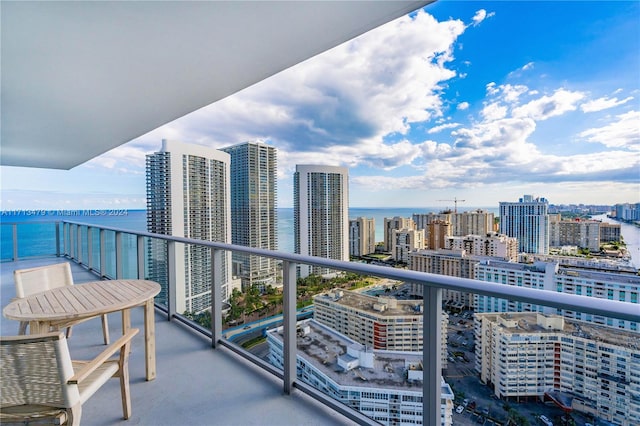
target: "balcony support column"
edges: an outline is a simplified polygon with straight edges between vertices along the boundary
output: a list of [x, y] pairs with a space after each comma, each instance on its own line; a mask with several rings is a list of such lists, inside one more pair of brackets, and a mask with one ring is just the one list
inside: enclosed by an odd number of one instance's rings
[[82, 248], [82, 228], [79, 224], [76, 227], [76, 247], [75, 252], [76, 262], [81, 265], [82, 265], [83, 261]]
[[423, 425], [436, 426], [441, 424], [441, 385], [442, 363], [441, 359], [442, 349], [442, 289], [425, 285], [423, 288]]
[[283, 354], [284, 364], [283, 368], [284, 390], [284, 394], [290, 394], [293, 390], [293, 386], [296, 379], [297, 364], [296, 317], [296, 264], [289, 261], [283, 261], [283, 329], [284, 333], [283, 340]]
[[211, 322], [212, 348], [216, 348], [219, 344], [222, 338], [222, 298], [223, 250], [215, 249], [211, 249]]

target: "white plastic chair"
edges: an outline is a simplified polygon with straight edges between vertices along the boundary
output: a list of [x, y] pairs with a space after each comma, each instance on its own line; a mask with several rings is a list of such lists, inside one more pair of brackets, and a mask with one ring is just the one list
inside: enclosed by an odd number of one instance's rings
[[[69, 262], [64, 262], [55, 264], [32, 268], [16, 270], [14, 272], [14, 278], [16, 294], [16, 298], [23, 298], [33, 294], [51, 289], [74, 284]], [[107, 315], [103, 313], [102, 318], [102, 323], [104, 343], [109, 345], [109, 335]], [[28, 322], [20, 322], [18, 334], [25, 335]], [[71, 324], [67, 329], [67, 338], [71, 337]]]

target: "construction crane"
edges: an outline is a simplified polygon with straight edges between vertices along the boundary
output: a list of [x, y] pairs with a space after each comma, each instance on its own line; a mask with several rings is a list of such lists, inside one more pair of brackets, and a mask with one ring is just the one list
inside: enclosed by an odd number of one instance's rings
[[458, 214], [457, 213], [457, 203], [460, 202], [464, 202], [467, 200], [460, 200], [455, 197], [453, 198], [455, 199], [447, 199], [435, 200], [438, 201], [453, 201], [454, 203], [454, 213]]

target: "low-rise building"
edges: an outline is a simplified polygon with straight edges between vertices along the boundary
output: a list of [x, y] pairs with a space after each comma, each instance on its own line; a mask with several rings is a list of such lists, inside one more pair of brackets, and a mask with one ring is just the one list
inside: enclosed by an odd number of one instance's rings
[[[306, 320], [298, 324], [297, 341], [297, 377], [304, 382], [348, 406], [364, 414], [383, 425], [414, 425], [422, 423], [422, 405], [423, 369], [421, 352], [405, 352], [376, 350], [369, 346], [361, 344], [313, 320]], [[284, 367], [283, 342], [283, 327], [267, 331], [267, 341], [269, 345], [269, 361], [278, 368]], [[442, 379], [441, 394], [441, 425], [452, 425], [453, 392], [447, 383]]]
[[516, 238], [511, 237], [493, 232], [482, 235], [468, 235], [461, 237], [451, 236], [446, 238], [444, 249], [455, 250], [465, 250], [467, 254], [472, 255], [493, 257], [508, 261], [517, 261], [518, 257], [518, 243]]
[[[423, 347], [423, 300], [400, 300], [390, 297], [377, 297], [353, 291], [335, 289], [331, 292], [319, 294], [314, 297], [314, 319], [319, 322], [360, 343], [375, 349], [388, 350], [421, 352]], [[448, 315], [444, 312], [441, 323], [442, 347], [446, 349], [446, 343]], [[442, 352], [442, 369], [447, 368], [447, 358], [446, 350]]]
[[560, 316], [531, 313], [483, 313], [475, 316], [476, 369], [480, 374], [481, 380], [493, 387], [495, 395], [501, 398], [519, 401], [532, 397], [553, 400], [567, 410], [577, 410], [623, 426], [640, 425], [640, 342], [638, 333], [614, 329], [579, 321], [568, 320]]

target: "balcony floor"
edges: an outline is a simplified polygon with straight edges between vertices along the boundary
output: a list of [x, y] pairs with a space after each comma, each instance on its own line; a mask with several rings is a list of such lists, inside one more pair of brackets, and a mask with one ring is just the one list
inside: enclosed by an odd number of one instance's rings
[[[210, 340], [175, 321], [169, 322], [163, 312], [156, 311], [156, 344], [157, 378], [149, 383], [144, 378], [143, 308], [135, 308], [132, 313], [132, 325], [142, 331], [134, 338], [132, 354], [129, 361], [132, 405], [132, 417], [127, 421], [123, 421], [118, 380], [114, 378], [83, 405], [82, 425], [165, 425], [170, 426], [193, 425], [347, 425], [353, 422], [297, 390], [290, 395], [284, 395], [282, 381], [225, 348], [212, 350]], [[73, 359], [89, 359], [103, 349], [101, 323], [97, 318], [74, 326], [69, 344]], [[2, 307], [6, 306], [15, 295], [12, 273], [14, 269], [19, 269], [66, 261], [54, 256], [0, 263], [0, 295]], [[74, 282], [79, 283], [99, 279], [94, 275], [71, 261]], [[120, 314], [109, 314], [109, 328], [112, 342], [120, 335], [121, 325]], [[16, 335], [18, 323], [1, 317], [1, 335]]]

